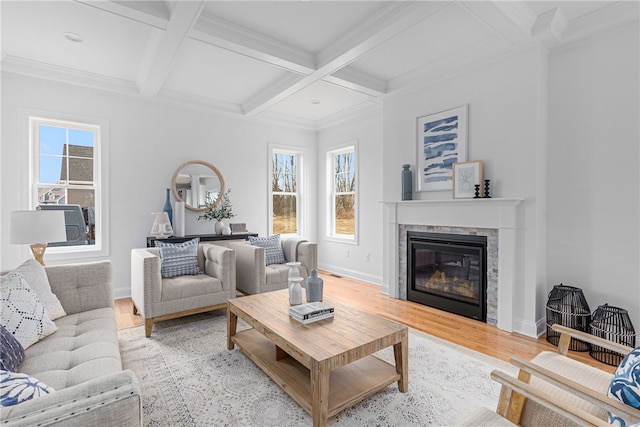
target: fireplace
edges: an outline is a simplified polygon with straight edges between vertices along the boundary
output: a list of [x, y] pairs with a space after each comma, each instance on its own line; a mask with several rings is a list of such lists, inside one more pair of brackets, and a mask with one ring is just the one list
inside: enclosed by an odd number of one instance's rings
[[487, 322], [487, 236], [469, 235], [407, 231], [407, 299], [422, 304], [482, 321]]

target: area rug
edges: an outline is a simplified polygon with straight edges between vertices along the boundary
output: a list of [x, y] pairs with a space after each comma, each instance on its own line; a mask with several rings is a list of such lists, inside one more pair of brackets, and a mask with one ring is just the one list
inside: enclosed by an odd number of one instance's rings
[[[142, 384], [144, 426], [312, 426], [312, 418], [303, 410], [248, 358], [237, 347], [230, 352], [226, 346], [226, 315], [220, 311], [155, 324], [151, 338], [145, 338], [143, 326], [118, 331], [124, 368], [133, 370]], [[500, 386], [490, 379], [489, 373], [497, 367], [506, 370], [512, 369], [506, 363], [414, 330], [409, 331], [409, 392], [401, 393], [395, 383], [369, 398], [329, 419], [330, 426], [451, 426], [481, 405], [495, 410]], [[393, 364], [393, 352], [391, 347], [378, 353], [378, 357]], [[248, 327], [239, 318], [239, 331]]]

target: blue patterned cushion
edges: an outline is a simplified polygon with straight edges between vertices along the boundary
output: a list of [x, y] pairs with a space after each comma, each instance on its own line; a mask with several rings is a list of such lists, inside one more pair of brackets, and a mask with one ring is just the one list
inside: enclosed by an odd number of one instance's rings
[[161, 242], [156, 240], [156, 246], [160, 249], [161, 265], [161, 274], [163, 278], [168, 278], [185, 275], [193, 275], [202, 274], [197, 261], [197, 256], [199, 237], [179, 244]]
[[285, 263], [285, 259], [280, 242], [280, 234], [268, 237], [261, 237], [249, 236], [249, 240], [252, 245], [265, 248], [266, 265], [275, 264], [281, 264]]
[[25, 356], [24, 349], [14, 336], [10, 333], [0, 324], [0, 370], [16, 371], [21, 362], [23, 361]]
[[21, 274], [10, 273], [0, 277], [0, 325], [4, 326], [20, 343], [25, 349], [45, 337], [53, 333], [58, 329], [54, 322], [50, 320], [44, 306]]
[[39, 397], [55, 391], [52, 387], [47, 386], [38, 380], [25, 374], [11, 372], [4, 370], [0, 370], [0, 406], [5, 407], [15, 405], [24, 401]]
[[[638, 346], [624, 358], [616, 370], [609, 387], [608, 395], [619, 400], [624, 403], [640, 410], [640, 346]], [[624, 427], [626, 424], [624, 420], [614, 414], [609, 413], [609, 423], [616, 426]]]

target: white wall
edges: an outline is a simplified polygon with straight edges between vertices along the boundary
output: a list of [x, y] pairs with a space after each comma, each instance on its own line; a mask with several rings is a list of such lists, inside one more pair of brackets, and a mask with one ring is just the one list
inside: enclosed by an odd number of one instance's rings
[[[319, 131], [318, 140], [318, 257], [320, 268], [376, 284], [382, 283], [382, 190], [382, 113], [379, 111], [338, 126]], [[359, 238], [357, 244], [337, 242], [326, 238], [327, 233], [326, 158], [327, 152], [339, 145], [357, 140], [358, 148], [358, 168], [357, 172], [358, 188], [358, 206]]]
[[628, 309], [636, 331], [640, 333], [640, 249], [639, 244], [640, 222], [639, 129], [639, 30], [637, 23], [554, 53], [550, 59], [548, 246], [548, 286], [561, 283], [582, 288], [592, 311], [604, 303]]
[[[114, 274], [114, 288], [116, 296], [128, 296], [130, 287], [130, 249], [144, 246], [152, 224], [151, 213], [162, 209], [165, 198], [165, 189], [170, 187], [172, 175], [178, 166], [186, 161], [198, 159], [209, 161], [220, 169], [231, 192], [235, 222], [246, 222], [248, 229], [263, 235], [267, 234], [268, 143], [304, 147], [306, 155], [305, 195], [309, 212], [316, 211], [316, 163], [315, 156], [316, 132], [290, 129], [264, 122], [220, 116], [192, 109], [178, 108], [147, 100], [29, 78], [2, 74], [2, 150], [1, 154], [2, 242], [0, 268], [12, 268], [31, 255], [27, 248], [8, 244], [8, 215], [11, 210], [28, 209], [28, 161], [26, 111], [35, 110], [51, 111], [72, 117], [92, 117], [108, 122], [108, 140], [104, 142], [108, 151], [110, 167], [106, 175], [111, 190], [107, 204], [110, 220], [110, 253]], [[210, 222], [196, 221], [197, 213], [187, 212], [186, 233], [208, 233], [212, 226]], [[307, 235], [315, 240], [315, 228], [311, 226]], [[315, 213], [305, 223], [314, 225]]]
[[[546, 138], [541, 128], [547, 113], [540, 101], [544, 101], [546, 65], [539, 49], [533, 48], [527, 51], [509, 56], [497, 61], [477, 67], [412, 92], [385, 100], [383, 119], [383, 196], [385, 201], [400, 201], [400, 172], [402, 163], [410, 163], [416, 176], [416, 118], [422, 116], [469, 104], [468, 149], [468, 160], [483, 160], [484, 177], [491, 180], [492, 197], [525, 198], [519, 207], [520, 232], [518, 236], [518, 271], [514, 299], [514, 330], [530, 335], [536, 335], [540, 319], [536, 315], [536, 292], [540, 279], [536, 272], [540, 268], [537, 250], [543, 225], [537, 223], [537, 193], [538, 167], [543, 167], [538, 160], [538, 153], [545, 150]], [[452, 191], [414, 193], [414, 199], [452, 199]]]

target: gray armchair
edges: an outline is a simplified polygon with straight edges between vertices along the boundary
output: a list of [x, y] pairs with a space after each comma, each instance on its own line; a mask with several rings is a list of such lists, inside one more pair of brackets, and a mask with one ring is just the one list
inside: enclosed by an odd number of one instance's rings
[[162, 278], [161, 273], [161, 261], [158, 248], [131, 249], [131, 293], [134, 306], [134, 314], [140, 313], [145, 322], [145, 336], [150, 337], [153, 323], [193, 314], [224, 308], [228, 300], [236, 297], [236, 257], [233, 250], [220, 246], [200, 242], [197, 255], [199, 267], [205, 274], [180, 276], [171, 278]]
[[[234, 249], [236, 256], [237, 289], [244, 294], [255, 294], [287, 288], [289, 267], [285, 264], [276, 264], [266, 265], [265, 248], [251, 245], [248, 241], [227, 241], [215, 243]], [[317, 269], [317, 244], [295, 237], [285, 238], [280, 239], [286, 262], [292, 262], [297, 261], [301, 263], [299, 270], [303, 278], [308, 277], [312, 269]]]

